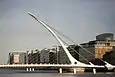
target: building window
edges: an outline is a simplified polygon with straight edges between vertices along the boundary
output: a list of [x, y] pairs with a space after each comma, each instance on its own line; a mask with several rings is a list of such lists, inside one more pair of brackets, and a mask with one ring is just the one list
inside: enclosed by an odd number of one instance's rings
[[107, 43], [104, 45], [109, 46], [110, 46], [110, 43]]

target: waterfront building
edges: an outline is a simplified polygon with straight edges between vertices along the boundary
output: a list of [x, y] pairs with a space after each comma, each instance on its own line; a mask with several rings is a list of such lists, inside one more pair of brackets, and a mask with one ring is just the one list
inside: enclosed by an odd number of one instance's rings
[[114, 34], [112, 33], [104, 33], [96, 36], [96, 40], [114, 40]]
[[[84, 57], [90, 61], [97, 59], [103, 59], [103, 55], [107, 53], [105, 52], [111, 52], [113, 49], [115, 45], [115, 40], [112, 38], [114, 37], [112, 33], [103, 33], [105, 34], [101, 34], [96, 36], [96, 40], [92, 41], [87, 42], [89, 43], [84, 43], [80, 44], [83, 48], [79, 48], [79, 53], [84, 56]], [[79, 60], [83, 62], [86, 62], [84, 59], [79, 56]], [[94, 55], [89, 54], [91, 53], [86, 52], [86, 50], [92, 53]], [[87, 50], [82, 49], [85, 48]]]
[[56, 64], [57, 62], [57, 54], [55, 48], [51, 48], [53, 49], [44, 49], [40, 51], [39, 50], [35, 50], [27, 51], [27, 55], [26, 60], [27, 58], [26, 63], [31, 64], [37, 64], [44, 63], [42, 64], [47, 63], [55, 64], [54, 63]]
[[25, 64], [26, 62], [26, 53], [24, 52], [10, 52], [9, 55], [9, 59], [8, 64]]
[[104, 60], [113, 65], [115, 65], [115, 51], [112, 50], [111, 52], [106, 52], [103, 56], [103, 60]]
[[13, 64], [13, 54], [10, 52], [8, 55], [8, 62], [6, 63], [10, 64]]
[[57, 48], [52, 48], [50, 49], [49, 50], [49, 63], [52, 64], [57, 64], [57, 59], [58, 61], [57, 56]]
[[43, 49], [42, 51], [41, 49], [40, 56], [40, 63], [44, 63], [43, 64], [45, 63], [48, 64], [49, 62], [49, 50], [47, 49]]
[[36, 49], [36, 50], [27, 51], [28, 56], [27, 54], [27, 58], [26, 62], [29, 64], [39, 64], [40, 62], [40, 51]]

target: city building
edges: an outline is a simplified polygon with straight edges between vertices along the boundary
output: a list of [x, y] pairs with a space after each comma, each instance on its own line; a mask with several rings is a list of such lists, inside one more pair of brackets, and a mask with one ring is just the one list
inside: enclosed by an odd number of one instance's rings
[[25, 64], [26, 62], [26, 53], [24, 52], [11, 52], [10, 51], [9, 56], [8, 64]]
[[[79, 48], [79, 53], [84, 56], [87, 60], [91, 61], [97, 59], [103, 59], [103, 55], [107, 53], [105, 52], [110, 52], [114, 49], [115, 43], [115, 41], [113, 37], [115, 36], [111, 33], [103, 33], [105, 34], [101, 34], [96, 36], [96, 40], [92, 41], [87, 42], [89, 43], [85, 43], [79, 44], [84, 48]], [[86, 62], [83, 58], [82, 59], [80, 55], [79, 58], [79, 60], [83, 62]], [[93, 54], [90, 54], [91, 52]], [[88, 53], [89, 51], [90, 53]]]
[[114, 49], [109, 52], [106, 52], [103, 56], [103, 60], [104, 60], [113, 65], [115, 65], [115, 46], [112, 48]]
[[40, 56], [40, 63], [44, 63], [43, 64], [45, 63], [48, 64], [49, 62], [49, 50], [47, 49], [43, 49], [42, 51], [41, 49]]
[[104, 33], [96, 36], [96, 40], [114, 40], [114, 34], [112, 33]]
[[40, 62], [40, 51], [36, 49], [36, 50], [27, 51], [27, 58], [26, 63], [29, 64], [39, 64]]
[[35, 50], [27, 51], [27, 57], [25, 57], [29, 59], [26, 60], [26, 63], [31, 64], [38, 64], [43, 63], [41, 64], [47, 63], [47, 64], [51, 63], [52, 64], [56, 64], [57, 62], [57, 56], [56, 49], [54, 48], [50, 49], [44, 49], [40, 51], [39, 50]]
[[115, 65], [115, 51], [110, 51], [112, 52], [106, 52], [103, 56], [103, 60], [108, 62], [109, 63], [113, 65]]
[[51, 48], [53, 49], [49, 49], [49, 63], [52, 64], [57, 64], [58, 62], [57, 61], [58, 59], [57, 55], [58, 57], [57, 52], [57, 48]]
[[13, 55], [11, 51], [8, 55], [8, 62], [6, 63], [10, 64], [13, 64]]

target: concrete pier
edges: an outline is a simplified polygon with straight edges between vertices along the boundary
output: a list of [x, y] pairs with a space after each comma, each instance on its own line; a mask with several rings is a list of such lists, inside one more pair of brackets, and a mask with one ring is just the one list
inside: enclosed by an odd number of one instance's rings
[[31, 67], [29, 71], [32, 71]]
[[28, 67], [27, 69], [26, 67], [26, 71], [29, 71]]
[[93, 68], [93, 73], [96, 74], [96, 70], [97, 69]]
[[59, 73], [62, 73], [62, 68], [59, 68]]
[[32, 68], [32, 72], [33, 71], [36, 69]]
[[73, 68], [73, 73], [76, 74], [76, 68]]

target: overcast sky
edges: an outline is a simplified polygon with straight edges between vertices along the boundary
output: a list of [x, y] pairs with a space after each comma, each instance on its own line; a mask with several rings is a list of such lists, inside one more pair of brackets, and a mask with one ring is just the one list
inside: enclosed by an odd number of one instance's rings
[[51, 48], [53, 45], [57, 45], [58, 44], [57, 42], [51, 34], [38, 23], [31, 17], [27, 14], [27, 12], [31, 12], [36, 15], [42, 20], [46, 22], [56, 29], [69, 37], [77, 43], [79, 44], [85, 42], [87, 42], [91, 40], [94, 40], [96, 35], [103, 33], [109, 33], [107, 32], [114, 33], [115, 35], [115, 0], [0, 0], [0, 54], [0, 63], [4, 63], [7, 61], [8, 57], [7, 57], [9, 52], [16, 51], [25, 51], [35, 49]]

